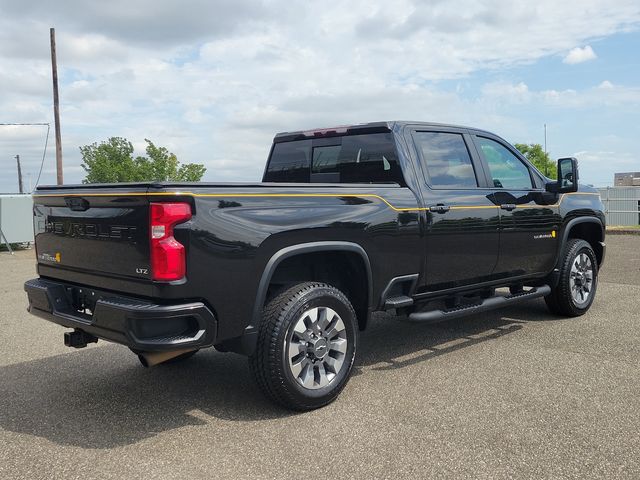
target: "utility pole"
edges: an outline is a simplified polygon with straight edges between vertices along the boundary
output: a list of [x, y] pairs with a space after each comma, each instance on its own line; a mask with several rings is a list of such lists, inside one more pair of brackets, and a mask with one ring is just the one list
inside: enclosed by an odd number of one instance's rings
[[62, 157], [61, 134], [60, 127], [59, 104], [58, 84], [57, 63], [56, 53], [55, 32], [55, 28], [50, 28], [51, 57], [52, 67], [53, 93], [55, 130], [56, 150], [56, 163], [57, 185], [63, 185], [63, 168]]
[[18, 179], [19, 187], [19, 193], [24, 193], [23, 182], [21, 168], [20, 160], [20, 156], [16, 155], [15, 157], [17, 162]]
[[545, 163], [545, 176], [548, 176], [548, 162], [546, 162], [547, 152], [547, 126], [545, 122], [544, 127], [544, 143]]

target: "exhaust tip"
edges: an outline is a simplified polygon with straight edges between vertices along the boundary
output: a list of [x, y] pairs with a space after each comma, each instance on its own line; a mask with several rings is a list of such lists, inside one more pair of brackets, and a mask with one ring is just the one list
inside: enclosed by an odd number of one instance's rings
[[170, 351], [152, 352], [144, 352], [137, 355], [142, 365], [146, 368], [154, 366], [163, 363], [180, 356], [193, 351], [199, 350], [195, 348], [189, 348], [185, 349], [182, 349]]

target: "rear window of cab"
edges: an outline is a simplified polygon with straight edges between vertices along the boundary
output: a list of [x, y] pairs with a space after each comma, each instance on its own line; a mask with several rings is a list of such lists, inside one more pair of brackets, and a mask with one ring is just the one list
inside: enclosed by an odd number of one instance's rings
[[369, 134], [345, 136], [319, 140], [299, 140], [274, 144], [263, 182], [319, 183], [392, 183], [404, 185], [404, 181], [397, 157], [393, 135], [389, 133]]

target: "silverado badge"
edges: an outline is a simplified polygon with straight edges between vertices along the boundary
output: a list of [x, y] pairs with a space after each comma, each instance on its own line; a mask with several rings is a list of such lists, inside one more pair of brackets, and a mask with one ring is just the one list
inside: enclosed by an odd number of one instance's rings
[[61, 261], [61, 256], [60, 252], [56, 252], [55, 255], [53, 255], [46, 253], [42, 253], [37, 256], [41, 260], [51, 262], [60, 263]]

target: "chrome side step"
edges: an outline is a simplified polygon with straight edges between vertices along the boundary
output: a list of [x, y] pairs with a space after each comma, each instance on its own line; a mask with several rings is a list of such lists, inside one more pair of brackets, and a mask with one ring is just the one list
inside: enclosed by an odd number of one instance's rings
[[476, 304], [460, 306], [444, 310], [434, 310], [412, 313], [408, 316], [408, 320], [412, 322], [427, 323], [436, 323], [464, 316], [487, 311], [519, 303], [523, 301], [541, 297], [548, 295], [551, 291], [550, 285], [543, 285], [529, 290], [504, 296], [500, 295], [487, 298]]

